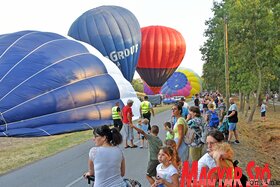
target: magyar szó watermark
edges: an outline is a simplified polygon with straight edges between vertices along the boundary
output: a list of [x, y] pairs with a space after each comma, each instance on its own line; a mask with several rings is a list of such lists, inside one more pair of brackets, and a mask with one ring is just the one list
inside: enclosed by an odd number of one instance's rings
[[213, 186], [217, 187], [217, 186], [221, 187], [225, 186], [232, 187], [240, 186], [238, 187], [246, 186], [251, 187], [257, 187], [261, 186], [265, 187], [268, 186], [279, 185], [280, 181], [276, 180], [271, 180], [271, 172], [269, 168], [269, 164], [264, 164], [263, 167], [256, 165], [254, 161], [251, 161], [247, 164], [246, 171], [247, 180], [243, 174], [243, 170], [239, 167], [233, 167], [235, 168], [227, 167], [228, 168], [215, 167], [209, 170], [205, 166], [201, 170], [200, 176], [198, 176], [198, 161], [193, 161], [190, 167], [189, 162], [184, 162], [182, 171], [182, 175], [180, 185], [180, 187], [190, 186], [193, 187], [207, 187]]

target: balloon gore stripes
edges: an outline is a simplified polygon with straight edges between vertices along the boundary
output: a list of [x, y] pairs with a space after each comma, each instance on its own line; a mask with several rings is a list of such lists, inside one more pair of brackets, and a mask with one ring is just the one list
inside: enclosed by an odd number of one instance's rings
[[119, 68], [126, 79], [130, 82], [132, 81], [138, 60], [140, 52], [141, 46], [141, 33], [140, 26], [137, 19], [132, 12], [122, 7], [116, 6], [101, 6], [96, 8], [89, 10], [84, 13], [74, 21], [69, 30], [68, 35], [76, 39], [87, 43], [93, 46], [98, 50], [106, 57], [115, 63]]
[[[102, 57], [97, 51], [91, 47], [91, 51], [96, 51], [96, 55], [89, 52], [89, 47], [79, 42], [54, 33], [34, 31], [22, 31], [3, 35], [0, 40], [0, 136], [43, 136], [89, 129], [102, 124], [111, 124], [111, 109], [118, 100], [123, 107], [125, 101], [130, 98], [134, 100], [135, 107], [137, 107], [139, 101], [130, 83], [124, 79], [119, 70], [112, 70], [117, 68], [114, 64], [107, 59]], [[125, 87], [126, 92], [122, 91]]]

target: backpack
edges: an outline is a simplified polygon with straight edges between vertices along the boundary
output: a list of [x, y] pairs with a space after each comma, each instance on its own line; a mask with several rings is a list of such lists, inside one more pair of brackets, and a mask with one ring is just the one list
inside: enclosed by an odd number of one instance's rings
[[210, 111], [210, 114], [209, 127], [216, 127], [214, 128], [218, 127], [219, 123], [219, 118], [216, 112], [214, 111], [215, 112]]
[[211, 129], [207, 124], [208, 123], [204, 123], [204, 125], [202, 127], [202, 135], [200, 139], [201, 139], [201, 142], [205, 144], [206, 142], [206, 140], [208, 133]]
[[[185, 143], [189, 145], [196, 146], [205, 143], [206, 137], [206, 136], [208, 132], [205, 127], [206, 127], [206, 125], [202, 117], [201, 117], [196, 120], [197, 121], [192, 121], [192, 123], [187, 126], [189, 126], [184, 138]], [[204, 137], [205, 135], [205, 139]]]
[[195, 130], [189, 127], [188, 128], [184, 138], [185, 143], [189, 145], [194, 141], [195, 134]]

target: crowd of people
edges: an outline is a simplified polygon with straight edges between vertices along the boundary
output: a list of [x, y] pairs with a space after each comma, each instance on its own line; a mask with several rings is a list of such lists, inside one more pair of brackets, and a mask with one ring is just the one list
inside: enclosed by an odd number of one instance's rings
[[[133, 104], [133, 100], [128, 100], [126, 106], [121, 110], [118, 102], [112, 109], [112, 115], [114, 122], [114, 128], [103, 126], [93, 130], [95, 147], [90, 150], [89, 157], [89, 171], [83, 175], [86, 176], [95, 175], [95, 186], [126, 186], [122, 179], [125, 173], [125, 162], [123, 152], [119, 147], [122, 141], [122, 137], [120, 131], [123, 127], [124, 133], [124, 149], [138, 147], [134, 143], [134, 130], [138, 131], [141, 142], [139, 148], [145, 147], [145, 140], [148, 148], [148, 156], [149, 160], [147, 164], [146, 178], [152, 187], [163, 186], [170, 187], [179, 186], [183, 163], [187, 162], [191, 163], [197, 160], [198, 164], [198, 179], [200, 178], [200, 174], [203, 167], [210, 169], [217, 166], [233, 168], [233, 152], [230, 144], [234, 143], [239, 144], [237, 129], [238, 115], [237, 107], [233, 98], [229, 98], [230, 105], [229, 110], [226, 109], [222, 96], [220, 94], [206, 95], [202, 98], [195, 94], [194, 102], [195, 106], [189, 106], [183, 98], [177, 103], [172, 106], [171, 121], [166, 121], [162, 126], [166, 133], [165, 139], [161, 140], [158, 135], [159, 133], [159, 125], [150, 125], [151, 115], [154, 115], [154, 111], [146, 96], [140, 106], [141, 119], [138, 120], [138, 124], [134, 125], [132, 121], [133, 114], [131, 108]], [[229, 129], [228, 137], [218, 129], [224, 121], [228, 121]], [[214, 177], [218, 178], [217, 174], [213, 173]], [[234, 135], [235, 141], [231, 141]]]

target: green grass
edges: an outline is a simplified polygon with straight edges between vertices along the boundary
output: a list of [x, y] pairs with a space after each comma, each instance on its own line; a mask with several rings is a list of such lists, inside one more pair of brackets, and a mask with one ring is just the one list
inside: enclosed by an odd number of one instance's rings
[[1, 160], [0, 165], [0, 175], [7, 172], [38, 160], [55, 154], [66, 149], [84, 142], [90, 139], [92, 135], [91, 129], [88, 131], [79, 132], [68, 134], [58, 135], [49, 137], [27, 138], [0, 138], [1, 143], [0, 152], [0, 156]]

